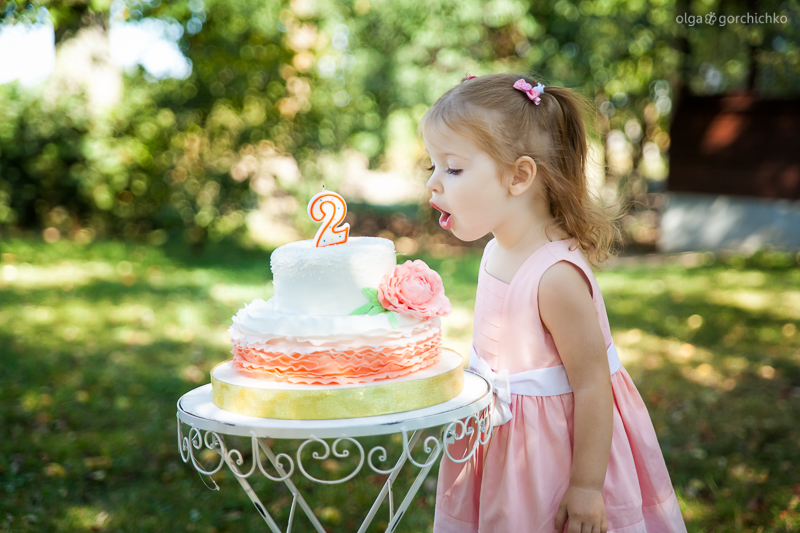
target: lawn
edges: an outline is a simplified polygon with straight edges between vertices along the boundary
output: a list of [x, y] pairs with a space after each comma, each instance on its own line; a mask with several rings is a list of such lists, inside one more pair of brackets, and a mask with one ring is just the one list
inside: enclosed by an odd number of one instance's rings
[[[224, 470], [209, 480], [181, 461], [176, 438], [175, 402], [182, 394], [208, 381], [208, 370], [231, 355], [226, 332], [232, 315], [247, 301], [271, 296], [268, 252], [215, 245], [198, 252], [183, 246], [154, 247], [110, 241], [81, 245], [62, 240], [53, 244], [23, 238], [0, 243], [0, 531], [63, 532], [69, 531], [206, 532], [266, 531], [266, 526], [231, 474]], [[751, 257], [686, 254], [653, 260], [623, 258], [597, 273], [619, 352], [650, 410], [689, 531], [797, 531], [800, 527], [800, 318], [800, 269], [797, 256], [780, 252], [760, 252]], [[467, 353], [479, 254], [472, 251], [456, 258], [421, 256], [442, 274], [455, 311], [447, 320], [445, 344]], [[386, 478], [364, 469], [351, 484], [314, 488], [311, 504], [330, 531], [354, 531]], [[435, 483], [426, 483], [398, 530], [425, 533], [432, 525]], [[281, 525], [288, 519], [290, 495], [260, 478], [252, 483]], [[332, 478], [345, 476], [351, 464], [347, 460], [316, 463], [311, 473]], [[398, 456], [399, 442], [391, 437], [367, 439], [365, 445], [386, 444], [390, 458]], [[371, 530], [385, 529], [388, 513], [385, 504]], [[410, 484], [411, 469], [397, 482], [398, 495]], [[293, 531], [311, 531], [307, 521], [298, 516]], [[297, 475], [294, 480], [307, 496], [313, 488]]]

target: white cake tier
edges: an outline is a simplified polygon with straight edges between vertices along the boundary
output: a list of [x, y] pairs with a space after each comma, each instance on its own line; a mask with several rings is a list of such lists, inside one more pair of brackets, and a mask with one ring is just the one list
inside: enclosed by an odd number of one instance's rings
[[234, 324], [228, 329], [232, 340], [247, 345], [266, 342], [276, 337], [300, 340], [312, 343], [329, 342], [358, 338], [366, 340], [373, 337], [378, 341], [393, 339], [408, 339], [419, 334], [440, 328], [440, 319], [422, 320], [405, 315], [396, 314], [399, 328], [390, 324], [387, 314], [342, 316], [310, 315], [289, 314], [275, 308], [275, 298], [266, 301], [258, 298], [238, 311], [232, 319]]
[[271, 256], [274, 289], [273, 308], [284, 313], [304, 315], [343, 316], [369, 302], [362, 292], [362, 288], [376, 288], [384, 276], [392, 271], [396, 263], [394, 243], [387, 239], [372, 237], [351, 237], [347, 243], [317, 248], [312, 240], [307, 240], [290, 243], [277, 248]]

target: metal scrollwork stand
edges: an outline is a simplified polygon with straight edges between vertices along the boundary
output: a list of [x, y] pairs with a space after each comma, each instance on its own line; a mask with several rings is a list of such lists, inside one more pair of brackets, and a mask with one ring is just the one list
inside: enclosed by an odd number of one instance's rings
[[[487, 444], [491, 436], [491, 386], [482, 376], [466, 370], [464, 390], [458, 397], [439, 405], [408, 412], [364, 418], [332, 420], [284, 420], [255, 418], [228, 412], [216, 407], [211, 400], [211, 384], [202, 386], [182, 396], [177, 405], [177, 437], [182, 460], [191, 464], [201, 474], [214, 475], [227, 465], [273, 533], [283, 533], [248, 482], [248, 478], [257, 471], [271, 481], [284, 483], [293, 496], [285, 533], [290, 533], [297, 507], [302, 510], [318, 533], [326, 532], [291, 479], [296, 470], [312, 482], [329, 485], [347, 482], [357, 476], [366, 461], [372, 472], [389, 476], [357, 532], [364, 533], [388, 496], [389, 522], [386, 531], [393, 532], [431, 469], [442, 455], [455, 462], [466, 462], [478, 449], [479, 445]], [[304, 449], [311, 444], [322, 447], [323, 452], [311, 452], [312, 459], [322, 461], [332, 457], [342, 459], [349, 457], [351, 450], [340, 448], [347, 441], [359, 455], [358, 466], [343, 478], [331, 480], [320, 479], [308, 473], [301, 458]], [[367, 454], [356, 437], [400, 434], [402, 439], [402, 453], [392, 468], [382, 469], [374, 461], [387, 462], [389, 452], [382, 446], [374, 446]], [[398, 508], [394, 508], [393, 484], [406, 462], [420, 470]], [[227, 448], [223, 435], [250, 437], [252, 464], [249, 469], [243, 468], [244, 456], [239, 450]], [[274, 454], [267, 439], [295, 439], [304, 441], [297, 447], [296, 460], [287, 453]], [[439, 437], [429, 436], [423, 440], [423, 450], [427, 455], [426, 461], [418, 462], [411, 453], [420, 439], [424, 429], [443, 426]], [[207, 450], [220, 457], [214, 467], [207, 470], [195, 456]], [[452, 456], [447, 446], [467, 438], [467, 449], [457, 457]], [[263, 452], [277, 475], [270, 474], [261, 460]], [[183, 424], [190, 426], [188, 434], [184, 434]], [[335, 439], [331, 445], [322, 439]]]

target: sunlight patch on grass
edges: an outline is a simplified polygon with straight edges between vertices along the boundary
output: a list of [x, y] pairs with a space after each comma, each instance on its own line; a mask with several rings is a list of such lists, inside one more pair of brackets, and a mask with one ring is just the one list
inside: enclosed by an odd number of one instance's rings
[[715, 371], [714, 367], [708, 363], [703, 363], [695, 367], [687, 366], [681, 367], [681, 372], [684, 377], [694, 382], [707, 387], [721, 388], [723, 377], [720, 373]]
[[96, 506], [73, 506], [68, 509], [66, 515], [60, 522], [63, 531], [86, 531], [88, 532], [101, 530], [106, 523], [110, 518], [110, 514]]
[[117, 278], [114, 268], [108, 263], [94, 261], [80, 264], [80, 263], [65, 262], [59, 265], [47, 266], [37, 266], [25, 263], [17, 265], [4, 265], [1, 271], [0, 288], [7, 287], [22, 289], [31, 289], [54, 288], [58, 287], [70, 289], [76, 287], [87, 285], [97, 280], [111, 280]]
[[[781, 293], [781, 304], [787, 318], [800, 320], [800, 291], [786, 291]], [[785, 333], [786, 336], [791, 336], [791, 333]], [[789, 329], [790, 332], [795, 330]]]
[[[703, 386], [712, 388], [719, 392], [732, 390], [741, 376], [749, 367], [749, 361], [743, 357], [725, 357], [721, 365], [715, 366], [714, 353], [709, 349], [671, 337], [665, 338], [645, 333], [638, 329], [634, 329], [614, 333], [614, 337], [622, 363], [626, 365], [640, 365], [649, 370], [659, 369], [667, 362], [678, 365], [682, 376], [688, 380]], [[771, 374], [769, 370], [763, 370], [764, 376]]]
[[223, 356], [227, 358], [230, 357], [229, 352], [232, 346], [227, 330], [229, 326], [226, 324], [219, 326], [209, 327], [209, 326], [197, 328], [194, 333], [195, 340], [205, 346], [223, 350]]
[[771, 290], [740, 289], [725, 290], [721, 289], [709, 291], [708, 297], [711, 302], [716, 304], [733, 306], [746, 311], [755, 312], [763, 312], [768, 311], [775, 316], [790, 319], [800, 319], [800, 291], [790, 291], [778, 292]]
[[662, 280], [637, 280], [636, 273], [620, 270], [622, 271], [606, 271], [596, 276], [602, 293], [612, 292], [616, 294], [633, 295], [648, 295], [660, 292], [664, 290], [665, 285]]
[[694, 523], [702, 523], [706, 517], [710, 515], [713, 510], [713, 506], [703, 501], [687, 495], [683, 491], [676, 488], [676, 495], [678, 500], [682, 515], [688, 526]]
[[715, 277], [718, 284], [724, 287], [749, 288], [755, 288], [762, 287], [767, 281], [767, 277], [762, 271], [741, 271], [730, 269], [719, 273]]
[[199, 385], [205, 383], [210, 380], [210, 379], [202, 369], [195, 365], [188, 365], [180, 369], [179, 376], [182, 380]]
[[612, 338], [617, 349], [618, 354], [623, 365], [628, 365], [642, 362], [644, 355], [644, 351], [635, 347], [639, 343], [642, 341], [644, 334], [641, 329], [635, 328], [630, 330], [617, 332], [612, 334]]
[[164, 332], [167, 339], [174, 342], [188, 343], [194, 341], [195, 333], [194, 329], [188, 328], [180, 328], [176, 323], [168, 323], [164, 329]]
[[115, 325], [135, 325], [142, 328], [150, 328], [154, 326], [155, 322], [155, 313], [151, 308], [143, 305], [135, 304], [127, 304], [113, 307], [108, 311], [108, 323]]
[[174, 312], [179, 326], [191, 329], [197, 327], [203, 323], [201, 322], [203, 313], [201, 307], [203, 307], [202, 301], [195, 303], [181, 303], [175, 305]]
[[615, 345], [622, 346], [627, 346], [632, 345], [638, 343], [643, 339], [644, 335], [641, 329], [635, 328], [630, 330], [624, 331], [620, 331], [613, 334]]
[[690, 277], [686, 272], [679, 275], [669, 275], [664, 280], [666, 285], [672, 292], [676, 292], [687, 295], [690, 294], [704, 293], [712, 287], [712, 283], [709, 277], [694, 272]]
[[152, 336], [147, 332], [135, 330], [128, 328], [121, 327], [115, 329], [113, 338], [117, 341], [129, 345], [146, 346], [152, 344], [153, 340]]
[[649, 297], [656, 296], [667, 292], [684, 296], [694, 294], [701, 294], [710, 289], [714, 286], [714, 281], [708, 276], [689, 271], [679, 270], [666, 270], [658, 273], [636, 270], [621, 269], [616, 271], [605, 271], [597, 275], [597, 281], [605, 298], [610, 294], [616, 295]]
[[20, 406], [24, 411], [29, 413], [36, 412], [51, 406], [53, 402], [52, 396], [46, 393], [41, 393], [34, 390], [30, 390], [24, 393], [20, 401]]

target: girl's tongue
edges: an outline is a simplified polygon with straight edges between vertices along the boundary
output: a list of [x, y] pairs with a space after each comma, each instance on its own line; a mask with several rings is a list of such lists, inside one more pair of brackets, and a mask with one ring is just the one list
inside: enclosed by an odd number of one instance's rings
[[440, 216], [439, 222], [441, 227], [446, 230], [450, 230], [452, 226], [452, 215], [446, 212], [442, 212]]

